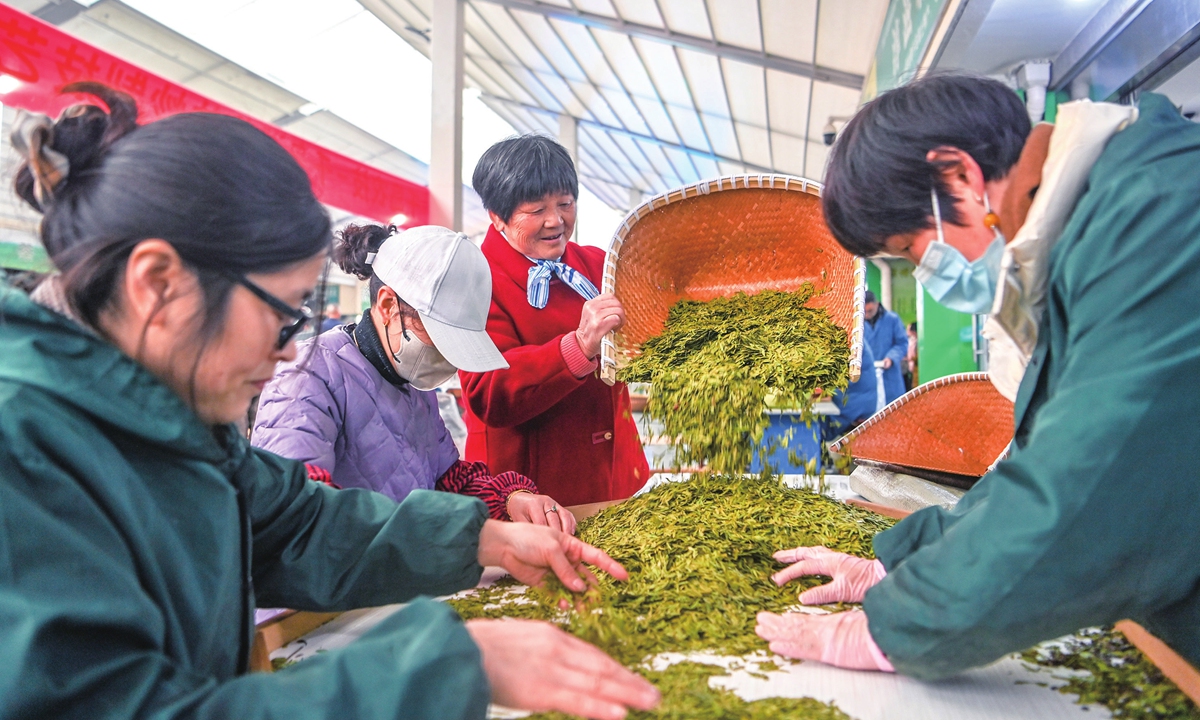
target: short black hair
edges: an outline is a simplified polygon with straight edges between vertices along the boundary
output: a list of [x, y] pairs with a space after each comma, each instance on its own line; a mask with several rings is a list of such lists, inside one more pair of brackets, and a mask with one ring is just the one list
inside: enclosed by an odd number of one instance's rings
[[472, 184], [487, 210], [494, 213], [506, 222], [510, 220], [516, 208], [523, 203], [537, 200], [551, 193], [566, 193], [578, 198], [578, 180], [575, 167], [570, 155], [564, 147], [549, 137], [538, 134], [524, 134], [505, 139], [491, 146], [479, 160], [472, 177]]
[[997, 80], [962, 74], [932, 75], [887, 92], [870, 102], [846, 125], [830, 153], [822, 198], [825, 218], [835, 238], [851, 253], [867, 257], [882, 251], [887, 237], [933, 227], [930, 188], [936, 188], [944, 221], [958, 224], [961, 217], [941, 177], [942, 166], [926, 161], [927, 152], [938, 147], [954, 147], [967, 153], [978, 163], [987, 181], [1003, 178], [1017, 161], [1032, 127], [1026, 108], [1013, 90]]
[[864, 304], [877, 303], [877, 298], [873, 291], [868, 290], [864, 294]]

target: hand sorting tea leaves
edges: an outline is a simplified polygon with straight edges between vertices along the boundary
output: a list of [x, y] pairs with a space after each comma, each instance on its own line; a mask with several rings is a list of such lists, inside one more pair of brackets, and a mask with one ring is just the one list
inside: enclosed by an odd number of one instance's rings
[[662, 421], [681, 465], [703, 463], [716, 472], [745, 472], [767, 426], [768, 396], [776, 407], [796, 408], [806, 414], [811, 409], [813, 391], [843, 389], [848, 383], [849, 348], [845, 331], [833, 323], [825, 310], [807, 306], [817, 292], [811, 283], [794, 292], [766, 291], [751, 296], [741, 293], [704, 302], [681, 300], [670, 310], [662, 335], [646, 340], [639, 354], [618, 375], [623, 382], [650, 382], [652, 389], [646, 412], [649, 418]]
[[[754, 635], [755, 615], [760, 609], [779, 613], [797, 604], [797, 594], [826, 581], [820, 577], [803, 578], [780, 587], [770, 580], [778, 570], [777, 547], [818, 545], [870, 559], [872, 538], [895, 521], [811, 493], [785, 489], [775, 477], [699, 475], [686, 482], [666, 484], [581, 522], [578, 537], [605, 549], [631, 572], [627, 584], [602, 576], [598, 587], [581, 594], [572, 593], [551, 576], [544, 587], [527, 589], [510, 579], [457, 597], [449, 601], [463, 617], [517, 617], [549, 620], [599, 647], [652, 681], [663, 693], [663, 704], [651, 713], [632, 713], [631, 718], [844, 720], [844, 712], [811, 699], [770, 699], [747, 703], [728, 691], [709, 687], [709, 679], [727, 673], [720, 667], [685, 661], [662, 670], [650, 670], [645, 662], [659, 653], [708, 651], [737, 657], [763, 649], [764, 642]], [[1200, 720], [1200, 710], [1120, 634], [1110, 629], [1087, 631], [1050, 650], [1034, 649], [1022, 655], [1027, 662], [1089, 671], [1089, 675], [1071, 678], [1061, 691], [1079, 695], [1081, 703], [1103, 703], [1118, 717]], [[772, 662], [759, 663], [759, 672], [779, 669]], [[548, 713], [537, 718], [564, 718]]]
[[810, 699], [771, 699], [748, 704], [727, 691], [709, 688], [708, 678], [726, 673], [719, 667], [687, 663], [659, 671], [649, 671], [643, 663], [661, 652], [711, 651], [736, 657], [764, 649], [765, 643], [754, 634], [755, 614], [762, 609], [780, 613], [797, 604], [797, 592], [823, 582], [811, 577], [779, 588], [770, 578], [780, 567], [773, 555], [780, 546], [820, 545], [870, 558], [873, 535], [892, 525], [893, 521], [810, 492], [786, 489], [776, 477], [697, 476], [686, 482], [666, 484], [579, 523], [579, 538], [603, 548], [630, 571], [630, 581], [620, 584], [602, 575], [598, 589], [583, 596], [573, 595], [551, 577], [545, 587], [526, 591], [514, 582], [502, 582], [449, 601], [463, 617], [526, 617], [553, 621], [654, 681], [664, 696], [663, 706], [650, 713], [632, 713], [634, 718], [845, 718], [838, 709]]

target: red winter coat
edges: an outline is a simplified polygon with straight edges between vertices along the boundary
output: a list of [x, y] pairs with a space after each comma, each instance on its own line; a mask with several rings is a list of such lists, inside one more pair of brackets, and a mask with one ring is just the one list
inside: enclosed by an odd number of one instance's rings
[[[632, 416], [628, 390], [620, 383], [610, 387], [593, 374], [578, 379], [569, 369], [559, 347], [564, 335], [578, 328], [585, 299], [555, 277], [551, 280], [548, 303], [541, 311], [528, 304], [525, 285], [532, 262], [511, 247], [494, 228], [490, 228], [482, 247], [492, 271], [492, 301], [487, 327], [488, 333], [511, 367], [484, 373], [459, 373], [467, 408], [466, 459], [486, 462], [493, 473], [516, 471], [533, 479], [542, 493], [550, 495], [564, 506], [627, 498], [645, 484], [651, 474]], [[601, 249], [568, 243], [561, 261], [578, 270], [600, 287], [605, 253]]]

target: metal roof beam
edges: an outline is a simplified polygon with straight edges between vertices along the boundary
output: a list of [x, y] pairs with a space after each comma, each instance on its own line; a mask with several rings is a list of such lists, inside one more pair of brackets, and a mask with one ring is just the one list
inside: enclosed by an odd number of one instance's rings
[[627, 22], [623, 20], [530, 0], [472, 0], [476, 2], [487, 2], [522, 11], [544, 15], [548, 17], [581, 24], [654, 41], [663, 42], [674, 46], [793, 74], [861, 91], [865, 78], [861, 75], [745, 48], [713, 40], [675, 32], [668, 29]]
[[1056, 59], [1050, 89], [1057, 89], [1079, 77], [1087, 78], [1091, 97], [1113, 101], [1132, 102], [1144, 86], [1153, 87], [1167, 79], [1195, 58], [1197, 43], [1200, 39], [1200, 6], [1193, 0], [1112, 0], [1103, 10], [1112, 10], [1111, 16], [1105, 14], [1105, 24], [1097, 27], [1098, 14]]
[[1150, 4], [1153, 0], [1109, 0], [1085, 26], [1052, 61], [1052, 77], [1049, 90], [1063, 89], [1093, 61]]
[[[575, 117], [577, 123], [596, 128], [600, 130], [665, 147], [675, 149], [688, 154], [704, 157], [714, 161], [731, 163], [743, 166], [747, 169], [765, 173], [778, 173], [774, 169], [750, 163], [738, 158], [730, 157], [668, 141], [652, 136], [597, 122], [589, 119]], [[487, 94], [482, 92], [480, 98], [499, 104], [517, 107], [533, 112], [555, 115], [563, 114], [549, 109]]]

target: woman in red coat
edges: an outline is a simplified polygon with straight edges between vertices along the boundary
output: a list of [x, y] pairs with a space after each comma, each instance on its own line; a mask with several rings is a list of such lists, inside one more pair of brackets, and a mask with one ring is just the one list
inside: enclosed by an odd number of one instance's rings
[[467, 409], [467, 460], [485, 462], [496, 472], [516, 471], [533, 479], [541, 490], [568, 505], [627, 498], [644, 485], [650, 470], [632, 416], [628, 391], [623, 384], [608, 386], [595, 375], [602, 337], [624, 324], [624, 309], [613, 295], [599, 295], [605, 252], [569, 242], [574, 229], [578, 186], [574, 164], [564, 148], [545, 136], [524, 135], [499, 142], [483, 154], [472, 179], [493, 223], [481, 248], [492, 271], [492, 302], [486, 330], [510, 366], [506, 369], [480, 373], [460, 372]]

